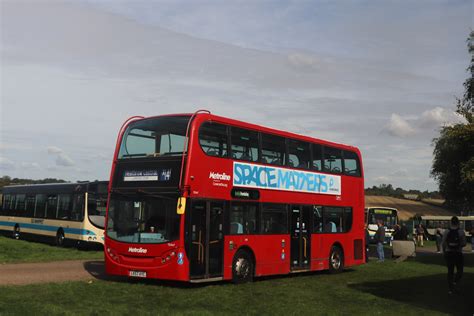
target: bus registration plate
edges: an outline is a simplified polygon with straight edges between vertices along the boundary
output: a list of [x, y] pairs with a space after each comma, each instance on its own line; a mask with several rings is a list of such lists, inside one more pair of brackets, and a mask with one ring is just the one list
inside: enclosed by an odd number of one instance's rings
[[129, 272], [129, 276], [132, 277], [146, 278], [147, 277], [147, 273], [144, 271], [136, 271], [130, 270]]

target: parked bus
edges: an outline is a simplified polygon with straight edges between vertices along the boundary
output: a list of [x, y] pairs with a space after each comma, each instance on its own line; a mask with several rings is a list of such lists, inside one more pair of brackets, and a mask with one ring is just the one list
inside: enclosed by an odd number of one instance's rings
[[[416, 223], [415, 227], [421, 223], [425, 230], [426, 237], [432, 240], [436, 240], [436, 229], [440, 228], [443, 230], [450, 228], [450, 223], [452, 216], [426, 215], [414, 217], [415, 224]], [[471, 231], [474, 226], [474, 216], [458, 216], [460, 223], [460, 229], [464, 229], [467, 237], [471, 236]]]
[[103, 245], [103, 234], [105, 219], [108, 181], [97, 181], [95, 182], [69, 183], [5, 186], [3, 190], [2, 208], [0, 212], [0, 230], [6, 232], [16, 239], [27, 237], [38, 239], [47, 239], [53, 241], [58, 246], [62, 246], [69, 242], [78, 245], [86, 243], [95, 243]]
[[237, 283], [251, 281], [252, 277], [328, 269], [333, 272], [340, 272], [343, 268], [364, 263], [364, 182], [360, 153], [357, 148], [281, 131], [214, 115], [207, 111], [199, 111], [193, 114], [164, 115], [146, 118], [134, 117], [125, 122], [118, 135], [109, 185], [109, 199], [105, 237], [105, 265], [107, 274], [195, 282], [231, 280]]
[[382, 207], [367, 207], [365, 210], [365, 219], [369, 233], [370, 241], [371, 243], [375, 243], [374, 237], [378, 227], [377, 223], [381, 220], [384, 225], [385, 229], [385, 243], [391, 243], [395, 225], [398, 224], [398, 210], [394, 208]]

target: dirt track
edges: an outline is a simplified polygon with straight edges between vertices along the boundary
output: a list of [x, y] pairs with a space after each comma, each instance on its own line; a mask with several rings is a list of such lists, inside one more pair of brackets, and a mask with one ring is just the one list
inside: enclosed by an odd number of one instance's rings
[[78, 260], [74, 261], [62, 261], [43, 263], [32, 263], [10, 264], [0, 265], [0, 286], [5, 285], [21, 285], [38, 283], [59, 282], [85, 280], [90, 280], [98, 278], [103, 279], [105, 277], [103, 261], [93, 260]]

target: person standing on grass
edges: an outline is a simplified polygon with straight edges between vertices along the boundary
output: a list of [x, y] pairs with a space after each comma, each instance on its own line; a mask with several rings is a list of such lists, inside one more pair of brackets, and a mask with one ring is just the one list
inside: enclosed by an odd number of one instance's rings
[[436, 235], [435, 233], [436, 241], [437, 253], [440, 253], [441, 251], [441, 245], [442, 241], [443, 233], [442, 229], [439, 226], [436, 230]]
[[[453, 216], [451, 219], [450, 228], [444, 232], [442, 240], [442, 244], [444, 255], [448, 269], [448, 273], [447, 277], [448, 281], [448, 286], [449, 288], [448, 293], [451, 294], [455, 291], [457, 291], [456, 286], [462, 277], [464, 264], [464, 260], [462, 250], [463, 247], [466, 246], [466, 238], [465, 233], [463, 229], [459, 229], [459, 220], [457, 216]], [[454, 277], [454, 270], [456, 266], [456, 274]]]
[[375, 234], [374, 238], [377, 244], [377, 248], [378, 260], [380, 262], [384, 262], [384, 252], [383, 245], [385, 238], [385, 229], [382, 221], [378, 221], [377, 223], [378, 225], [378, 229]]
[[417, 241], [418, 246], [423, 247], [424, 245], [424, 229], [422, 225], [421, 226], [421, 222], [416, 229], [416, 233]]

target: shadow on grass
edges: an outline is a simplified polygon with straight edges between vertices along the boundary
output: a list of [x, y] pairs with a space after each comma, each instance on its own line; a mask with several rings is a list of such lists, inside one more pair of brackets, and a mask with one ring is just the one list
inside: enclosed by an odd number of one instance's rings
[[[151, 285], [166, 286], [180, 288], [199, 288], [218, 285], [225, 285], [230, 283], [230, 281], [218, 281], [198, 283], [194, 283], [179, 281], [173, 281], [149, 279], [133, 278], [122, 276], [113, 276], [105, 274], [105, 268], [104, 261], [92, 260], [83, 263], [84, 268], [90, 275], [96, 279], [106, 281], [110, 281], [132, 283], [137, 283]], [[275, 279], [288, 279], [301, 277], [315, 275], [320, 275], [329, 274], [329, 271], [325, 270], [323, 271], [310, 271], [298, 273], [294, 273], [283, 275], [275, 275], [259, 277], [254, 278], [254, 282], [262, 282]], [[356, 271], [350, 268], [345, 268], [342, 273], [350, 273]]]
[[[434, 265], [446, 266], [446, 262], [444, 258], [443, 254], [429, 253], [417, 253], [417, 257], [410, 260], [413, 260], [420, 263]], [[464, 253], [464, 266], [467, 267], [474, 267], [474, 254], [472, 253]]]
[[426, 276], [375, 282], [367, 282], [349, 285], [351, 288], [377, 296], [385, 299], [392, 300], [419, 307], [443, 313], [458, 315], [474, 315], [474, 273], [465, 273], [459, 287], [459, 294], [448, 295], [447, 286], [446, 274], [439, 274]]

